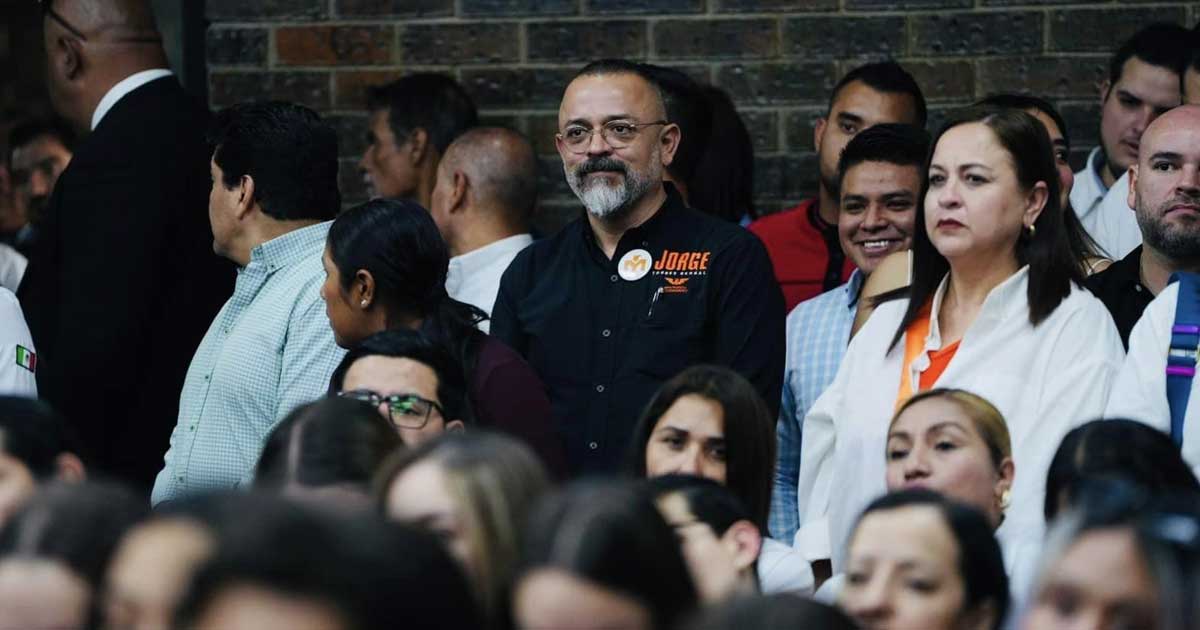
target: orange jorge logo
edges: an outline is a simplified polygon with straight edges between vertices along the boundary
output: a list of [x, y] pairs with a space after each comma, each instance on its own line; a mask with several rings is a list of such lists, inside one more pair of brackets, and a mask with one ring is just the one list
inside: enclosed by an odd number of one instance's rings
[[657, 275], [702, 275], [706, 273], [710, 262], [711, 252], [680, 252], [665, 250], [652, 267]]

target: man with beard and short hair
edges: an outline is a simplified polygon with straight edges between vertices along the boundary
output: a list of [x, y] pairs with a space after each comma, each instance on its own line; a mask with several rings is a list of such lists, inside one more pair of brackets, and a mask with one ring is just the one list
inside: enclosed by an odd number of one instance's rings
[[1140, 139], [1148, 125], [1168, 110], [1181, 104], [1181, 79], [1191, 46], [1192, 35], [1178, 24], [1156, 23], [1145, 27], [1121, 45], [1109, 62], [1109, 77], [1100, 84], [1101, 105], [1100, 144], [1090, 152], [1085, 167], [1075, 174], [1069, 201], [1087, 232], [1106, 255], [1115, 260], [1124, 257], [1141, 243], [1141, 235], [1127, 203], [1130, 194], [1129, 179], [1122, 176], [1138, 160]]
[[1200, 271], [1200, 124], [1200, 106], [1188, 105], [1173, 109], [1152, 122], [1141, 137], [1141, 150], [1138, 162], [1129, 168], [1130, 188], [1127, 203], [1133, 207], [1143, 244], [1104, 271], [1090, 277], [1086, 284], [1108, 307], [1124, 342], [1129, 346], [1130, 334], [1148, 304], [1166, 287], [1170, 274], [1179, 270]]
[[32, 243], [35, 230], [34, 225], [42, 214], [60, 174], [65, 170], [73, 155], [75, 134], [64, 121], [56, 119], [26, 121], [13, 127], [9, 137], [9, 153], [8, 158], [17, 213], [25, 223], [12, 231], [10, 244], [27, 254]]
[[754, 384], [771, 409], [779, 404], [784, 354], [784, 302], [771, 273], [770, 262], [761, 241], [740, 227], [685, 207], [676, 190], [663, 184], [663, 170], [671, 163], [680, 140], [680, 129], [666, 118], [663, 96], [639, 65], [618, 59], [590, 63], [568, 85], [560, 107], [556, 142], [568, 184], [586, 208], [586, 214], [551, 237], [522, 250], [503, 276], [490, 332], [525, 356], [547, 384], [556, 417], [566, 438], [569, 465], [575, 474], [612, 472], [627, 450], [638, 415], [660, 384], [690, 365], [707, 362], [732, 366]]
[[[878, 123], [902, 123], [924, 128], [926, 121], [926, 103], [919, 86], [910, 74], [894, 62], [880, 62], [857, 67], [846, 74], [834, 88], [827, 113], [816, 121], [813, 138], [814, 146], [819, 158], [819, 195], [791, 209], [762, 218], [750, 224], [749, 229], [762, 239], [770, 255], [776, 277], [783, 290], [789, 311], [802, 301], [839, 286], [848, 280], [854, 266], [840, 247], [837, 225], [839, 204], [837, 163], [843, 149], [856, 134]], [[896, 239], [886, 243], [885, 254], [906, 248]]]

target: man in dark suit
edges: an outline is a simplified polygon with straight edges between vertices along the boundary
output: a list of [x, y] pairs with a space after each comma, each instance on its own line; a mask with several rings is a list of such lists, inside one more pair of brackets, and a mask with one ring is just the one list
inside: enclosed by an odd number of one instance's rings
[[209, 151], [203, 138], [209, 114], [171, 75], [148, 0], [43, 0], [43, 31], [48, 60], [48, 87], [54, 107], [85, 138], [60, 178], [42, 220], [28, 271], [19, 293], [39, 353], [38, 378], [40, 394], [62, 412], [81, 437], [90, 468], [148, 489], [161, 465], [176, 416], [180, 390], [189, 361], [204, 332], [232, 288], [234, 270], [212, 254], [207, 209]]

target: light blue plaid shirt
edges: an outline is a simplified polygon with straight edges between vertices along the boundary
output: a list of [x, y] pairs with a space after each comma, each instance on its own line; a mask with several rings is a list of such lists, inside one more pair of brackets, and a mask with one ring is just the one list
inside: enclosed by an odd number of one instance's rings
[[772, 538], [791, 544], [799, 525], [799, 508], [797, 500], [801, 447], [801, 425], [809, 409], [833, 380], [846, 351], [864, 276], [856, 269], [847, 283], [801, 303], [795, 307], [786, 320], [787, 349], [780, 415], [777, 422], [778, 454], [768, 527]]
[[331, 374], [345, 352], [336, 345], [319, 291], [325, 277], [321, 259], [331, 221], [290, 232], [253, 248], [249, 265], [239, 270], [234, 293], [222, 308], [199, 345], [188, 370], [180, 400], [179, 417], [151, 496], [154, 504], [191, 494], [241, 485], [251, 480], [264, 440], [277, 422], [298, 405], [325, 395]]

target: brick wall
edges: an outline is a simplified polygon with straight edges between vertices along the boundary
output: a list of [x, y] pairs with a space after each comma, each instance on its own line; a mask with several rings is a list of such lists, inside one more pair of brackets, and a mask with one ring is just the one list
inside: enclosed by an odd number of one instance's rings
[[553, 146], [558, 100], [570, 74], [588, 59], [616, 55], [673, 66], [725, 88], [735, 99], [755, 141], [756, 194], [761, 212], [777, 210], [815, 191], [816, 166], [812, 148], [812, 120], [822, 113], [831, 86], [841, 74], [863, 61], [890, 57], [900, 60], [917, 78], [930, 101], [932, 126], [948, 108], [997, 91], [1026, 90], [1057, 102], [1068, 122], [1077, 157], [1098, 140], [1097, 82], [1105, 77], [1107, 57], [1118, 43], [1146, 23], [1160, 19], [1190, 24], [1200, 18], [1200, 5], [1171, 2], [1078, 2], [1047, 0], [914, 0], [898, 3], [881, 0], [256, 0], [208, 0], [208, 50], [210, 98], [214, 107], [266, 96], [302, 102], [329, 115], [342, 134], [343, 191], [350, 202], [364, 197], [362, 181], [354, 165], [364, 146], [363, 87], [417, 70], [445, 71], [457, 77], [475, 98], [485, 122], [507, 125], [527, 133], [543, 156], [540, 224], [550, 229], [577, 212]]

